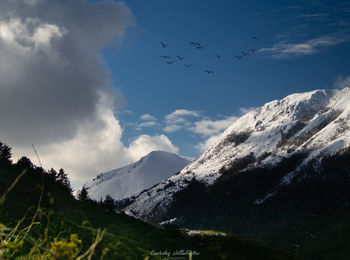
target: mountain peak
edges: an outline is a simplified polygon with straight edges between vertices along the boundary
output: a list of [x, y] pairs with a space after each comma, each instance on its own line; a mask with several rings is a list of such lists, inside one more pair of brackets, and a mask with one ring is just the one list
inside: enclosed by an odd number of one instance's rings
[[[216, 141], [212, 146], [208, 149], [195, 161], [186, 167], [178, 174], [159, 184], [146, 193], [140, 194], [133, 204], [125, 209], [128, 214], [141, 218], [152, 218], [152, 214], [160, 214], [155, 212], [155, 206], [162, 211], [166, 211], [167, 206], [171, 203], [173, 194], [183, 189], [194, 179], [207, 185], [212, 185], [222, 174], [227, 168], [236, 167], [238, 172], [250, 168], [276, 165], [284, 159], [301, 152], [308, 154], [301, 164], [305, 164], [313, 159], [317, 160], [327, 155], [331, 155], [350, 144], [350, 127], [348, 123], [350, 118], [350, 92], [349, 87], [341, 90], [318, 90], [290, 95], [280, 100], [275, 100], [247, 113], [233, 123]], [[283, 181], [288, 182], [294, 173], [288, 173]]]
[[163, 151], [152, 151], [138, 161], [129, 165], [107, 172], [99, 174], [90, 182], [84, 185], [87, 189], [91, 198], [97, 200], [101, 198], [104, 199], [107, 194], [111, 195], [113, 198], [118, 200], [127, 197], [136, 195], [143, 190], [149, 188], [155, 184], [170, 177], [174, 174], [178, 172], [192, 161], [175, 154]]

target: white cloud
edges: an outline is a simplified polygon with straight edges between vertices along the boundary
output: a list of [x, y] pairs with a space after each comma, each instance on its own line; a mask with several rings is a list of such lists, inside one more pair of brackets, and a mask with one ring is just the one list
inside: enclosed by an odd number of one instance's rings
[[184, 128], [188, 128], [190, 127], [192, 123], [190, 119], [191, 118], [196, 118], [200, 117], [200, 114], [196, 111], [187, 110], [183, 109], [179, 109], [165, 116], [165, 125], [166, 125], [163, 129], [163, 131], [168, 132], [174, 132]]
[[100, 172], [116, 168], [131, 162], [132, 158], [127, 147], [121, 141], [122, 129], [118, 120], [114, 114], [115, 109], [123, 106], [127, 102], [121, 90], [113, 87], [109, 72], [103, 64], [101, 54], [102, 50], [115, 39], [122, 39], [127, 28], [134, 24], [134, 19], [128, 7], [123, 2], [105, 1], [94, 2], [89, 1], [28, 0], [0, 0], [0, 117], [3, 121], [0, 125], [1, 140], [9, 144], [13, 149], [15, 160], [24, 155], [30, 157], [33, 162], [37, 161], [31, 147], [32, 142], [36, 147], [45, 168], [64, 168], [72, 181], [85, 181]]
[[302, 18], [317, 18], [324, 17], [328, 17], [328, 14], [318, 13], [311, 13], [309, 14], [301, 14], [297, 17]]
[[141, 131], [143, 128], [158, 127], [161, 125], [158, 122], [154, 121], [146, 121], [148, 122], [136, 123], [131, 123], [131, 125], [135, 127], [136, 130]]
[[[38, 145], [64, 142], [74, 137], [80, 125], [86, 121], [97, 122], [97, 110], [100, 93], [113, 95], [113, 90], [110, 75], [101, 61], [101, 50], [115, 38], [122, 38], [126, 29], [133, 24], [133, 18], [127, 6], [120, 2], [103, 2], [95, 3], [88, 1], [62, 1], [56, 0], [26, 1], [29, 5], [22, 0], [5, 0], [0, 2], [0, 87], [1, 91], [0, 100], [0, 117], [3, 121], [0, 126], [1, 138], [6, 138], [14, 147], [28, 146], [32, 143]], [[115, 106], [119, 105], [121, 93], [116, 91]]]
[[240, 110], [241, 114], [245, 114], [252, 111], [256, 109], [255, 107], [251, 107], [247, 108], [241, 107]]
[[138, 127], [140, 128], [149, 127], [153, 127], [159, 125], [156, 121], [147, 121], [149, 122], [144, 122], [139, 124]]
[[44, 23], [45, 24], [40, 24], [35, 30], [31, 38], [35, 46], [50, 46], [51, 44], [51, 39], [55, 37], [60, 38], [61, 38], [66, 31], [66, 30], [63, 29], [54, 24], [50, 24]]
[[218, 120], [209, 120], [207, 119], [195, 122], [194, 124], [189, 130], [193, 132], [194, 133], [199, 134], [207, 138], [202, 142], [198, 143], [195, 147], [201, 152], [203, 152], [208, 149], [211, 145], [213, 145], [219, 136], [232, 124], [239, 118], [235, 116], [231, 116], [224, 119]]
[[68, 32], [64, 27], [60, 27], [57, 25], [43, 22], [38, 19], [30, 18], [23, 19], [15, 18], [6, 19], [0, 20], [0, 40], [3, 44], [2, 48], [7, 51], [7, 59], [9, 55], [18, 56], [20, 55], [24, 56], [28, 59], [35, 55], [40, 55], [44, 54], [49, 60], [53, 61], [53, 60], [57, 61], [58, 55], [56, 50], [52, 47], [52, 43], [62, 38]]
[[139, 117], [143, 122], [129, 122], [128, 125], [129, 125], [135, 129], [135, 130], [140, 131], [144, 129], [144, 128], [159, 127], [161, 126], [160, 123], [157, 122], [155, 117], [149, 114], [144, 114]]
[[237, 117], [233, 116], [220, 120], [208, 120], [208, 119], [195, 122], [193, 126], [188, 129], [194, 133], [199, 134], [205, 136], [209, 136], [216, 135], [220, 132], [224, 130], [228, 127], [235, 121], [237, 120]]
[[[80, 124], [75, 135], [71, 138], [59, 143], [51, 143], [47, 145], [40, 145], [36, 146], [42, 163], [44, 168], [48, 169], [52, 167], [56, 169], [63, 168], [65, 169], [73, 183], [83, 183], [100, 173], [115, 169], [137, 160], [151, 152], [157, 150], [161, 150], [174, 153], [178, 153], [179, 149], [173, 145], [167, 136], [163, 135], [157, 135], [153, 136], [147, 135], [141, 135], [131, 142], [129, 146], [125, 146], [121, 140], [123, 132], [119, 122], [115, 117], [113, 113], [114, 104], [112, 96], [101, 94], [97, 110], [97, 115], [94, 121], [86, 121]], [[14, 158], [17, 159], [24, 155], [30, 157], [35, 164], [38, 164], [37, 160], [31, 146], [14, 148]], [[152, 123], [152, 121], [143, 123]]]
[[129, 147], [127, 150], [129, 155], [134, 161], [138, 160], [143, 156], [147, 154], [152, 151], [159, 150], [166, 151], [174, 153], [178, 153], [179, 150], [178, 147], [174, 146], [167, 136], [163, 135], [150, 136], [148, 135], [142, 135], [138, 137], [134, 140], [134, 141], [130, 143]]
[[[64, 168], [73, 181], [85, 181], [99, 173], [119, 167], [131, 161], [126, 149], [121, 141], [122, 131], [119, 122], [115, 117], [113, 113], [113, 106], [112, 97], [102, 95], [98, 104], [97, 115], [94, 121], [86, 121], [81, 123], [75, 135], [71, 138], [59, 143], [50, 143], [46, 145], [40, 145], [36, 146], [44, 168]], [[28, 154], [35, 162], [37, 158], [33, 158], [31, 147], [22, 147], [19, 149], [14, 149], [15, 157], [19, 158], [22, 154]]]
[[144, 121], [154, 121], [157, 119], [155, 117], [149, 114], [145, 114], [141, 116], [140, 115], [140, 119]]
[[171, 133], [179, 130], [183, 128], [183, 126], [174, 124], [170, 124], [172, 125], [169, 125], [163, 128], [163, 131], [169, 133]]
[[270, 53], [273, 57], [280, 58], [287, 58], [301, 56], [314, 54], [318, 52], [327, 47], [331, 46], [336, 45], [343, 42], [349, 41], [349, 36], [323, 36], [303, 42], [297, 43], [288, 43], [282, 42], [276, 44], [270, 48], [263, 48], [258, 51], [263, 52]]
[[337, 77], [334, 84], [333, 85], [334, 88], [342, 89], [345, 88], [350, 88], [350, 76], [346, 76], [346, 77], [342, 75], [341, 75]]
[[[169, 139], [166, 135], [141, 135], [127, 145], [121, 141], [123, 130], [119, 121], [115, 116], [115, 110], [124, 106], [127, 102], [121, 90], [114, 88], [108, 71], [101, 61], [101, 51], [116, 38], [123, 38], [126, 29], [133, 24], [133, 18], [127, 6], [121, 2], [107, 1], [98, 2], [84, 1], [34, 0], [0, 1], [0, 84], [1, 91], [0, 100], [0, 117], [3, 121], [0, 126], [1, 140], [13, 147], [14, 160], [26, 155], [36, 164], [36, 159], [31, 147], [32, 143], [36, 146], [44, 168], [64, 168], [73, 182], [84, 182], [102, 172], [117, 168], [136, 160], [154, 150], [162, 150], [178, 153], [179, 149]], [[176, 131], [182, 129], [188, 130], [193, 127], [193, 132], [206, 136], [213, 134], [223, 128], [225, 122], [210, 123], [210, 119], [204, 122], [199, 112], [183, 109], [179, 109], [165, 116], [165, 131]], [[137, 126], [140, 128], [160, 126], [155, 117], [146, 113], [139, 118], [143, 121]], [[194, 125], [195, 120], [203, 122]]]
[[206, 150], [211, 146], [214, 144], [221, 134], [221, 133], [217, 135], [214, 135], [208, 138], [203, 142], [201, 142], [195, 146], [200, 152], [204, 152]]
[[196, 145], [196, 148], [203, 151], [209, 147], [223, 131], [227, 129], [233, 122], [237, 120], [237, 116], [232, 116], [217, 120], [212, 120], [206, 117], [203, 117], [199, 112], [191, 110], [179, 109], [165, 116], [165, 126], [162, 131], [169, 133], [177, 131], [182, 130], [188, 131], [201, 136], [207, 140]]
[[178, 122], [182, 122], [185, 120], [184, 117], [189, 116], [195, 117], [199, 117], [200, 116], [198, 112], [197, 111], [193, 111], [184, 109], [179, 109], [165, 116], [166, 121]]
[[116, 109], [115, 114], [120, 115], [126, 114], [127, 115], [133, 115], [133, 111], [126, 109], [119, 109], [121, 110], [117, 110]]

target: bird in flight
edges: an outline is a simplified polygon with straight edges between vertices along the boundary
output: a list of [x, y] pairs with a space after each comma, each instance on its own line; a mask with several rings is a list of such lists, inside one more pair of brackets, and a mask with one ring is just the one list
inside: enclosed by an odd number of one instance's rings
[[186, 57], [176, 56], [179, 60], [180, 61], [186, 59]]
[[196, 42], [192, 42], [194, 41], [190, 42], [191, 45], [196, 46], [200, 46], [200, 43]]
[[217, 54], [215, 54], [218, 59], [221, 59], [221, 56]]
[[184, 65], [188, 68], [192, 66], [192, 64], [186, 64]]
[[250, 54], [243, 51], [241, 51], [242, 55], [244, 56], [248, 56]]
[[173, 58], [171, 56], [167, 56], [161, 55], [162, 58], [166, 59]]
[[160, 43], [162, 46], [164, 48], [168, 46], [168, 44], [163, 42], [160, 42]]
[[203, 49], [204, 47], [200, 45], [199, 45], [194, 49]]
[[211, 70], [206, 69], [206, 70], [203, 71], [209, 74], [215, 73], [213, 72], [215, 71]]
[[172, 61], [167, 61], [167, 64], [172, 64], [174, 62]]
[[260, 39], [255, 36], [250, 37], [254, 40], [258, 40]]
[[238, 59], [242, 59], [244, 57], [240, 56], [236, 56], [238, 55], [234, 56]]

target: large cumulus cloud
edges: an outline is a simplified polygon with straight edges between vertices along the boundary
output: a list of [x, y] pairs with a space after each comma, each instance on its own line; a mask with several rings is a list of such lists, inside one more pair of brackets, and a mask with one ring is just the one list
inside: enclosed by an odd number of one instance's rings
[[1, 0], [0, 5], [0, 129], [0, 138], [14, 147], [15, 156], [25, 155], [32, 156], [30, 149], [32, 143], [36, 145], [45, 167], [63, 167], [72, 173], [73, 180], [82, 180], [99, 172], [118, 166], [131, 160], [128, 150], [120, 140], [122, 132], [119, 122], [114, 115], [114, 109], [119, 105], [117, 100], [123, 100], [122, 92], [113, 88], [108, 71], [101, 57], [102, 49], [114, 41], [120, 41], [128, 28], [136, 22], [125, 3], [109, 1], [91, 2], [87, 0], [62, 1], [57, 0]]
[[102, 64], [100, 52], [103, 47], [116, 37], [122, 37], [125, 29], [133, 23], [133, 18], [128, 8], [122, 3], [105, 2], [99, 3], [90, 3], [86, 1], [53, 1], [5, 0], [0, 2], [0, 86], [1, 90], [0, 101], [1, 106], [0, 117], [4, 122], [1, 126], [1, 134], [10, 139], [11, 143], [17, 144], [46, 143], [54, 138], [57, 141], [72, 137], [80, 123], [98, 116], [95, 110], [102, 92], [111, 92], [111, 86], [108, 74]]

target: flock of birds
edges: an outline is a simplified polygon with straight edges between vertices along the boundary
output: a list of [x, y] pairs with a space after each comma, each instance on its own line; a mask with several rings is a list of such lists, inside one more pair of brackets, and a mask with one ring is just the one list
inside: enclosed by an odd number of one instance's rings
[[[170, 65], [174, 63], [175, 58], [180, 62], [186, 59], [186, 57], [178, 56], [169, 56], [161, 55], [160, 57], [164, 59], [166, 63]], [[242, 52], [238, 55], [233, 56], [237, 59], [242, 59], [250, 55], [255, 53], [259, 49], [249, 49], [245, 51], [240, 51]], [[195, 50], [200, 50], [204, 48], [201, 43], [191, 41], [193, 42], [188, 43], [193, 46]], [[164, 42], [160, 42], [162, 48], [165, 48], [169, 46], [169, 44]], [[214, 72], [213, 70], [205, 69], [204, 72], [208, 74], [213, 74]], [[185, 63], [184, 66], [188, 68], [189, 68], [193, 65], [189, 63]], [[256, 41], [260, 39], [256, 36], [252, 36], [251, 39]], [[221, 58], [222, 60], [222, 56], [218, 54], [215, 54], [216, 58], [220, 60]]]

